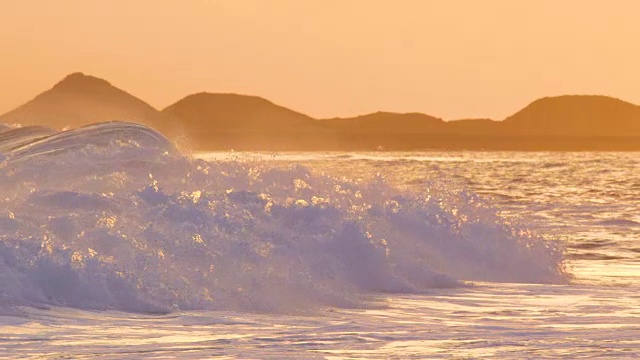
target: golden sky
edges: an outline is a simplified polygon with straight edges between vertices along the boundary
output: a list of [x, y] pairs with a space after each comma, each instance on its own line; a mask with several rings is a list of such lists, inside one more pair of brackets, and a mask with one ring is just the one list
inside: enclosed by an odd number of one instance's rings
[[242, 93], [262, 96], [282, 105], [317, 117], [346, 116], [382, 110], [405, 112], [419, 111], [448, 119], [471, 117], [503, 118], [539, 97], [564, 94], [606, 94], [640, 104], [640, 1], [542, 0], [467, 0], [401, 0], [397, 1], [355, 0], [115, 0], [103, 1], [81, 0], [0, 0], [0, 114], [16, 107], [52, 85], [68, 73], [80, 71], [103, 78], [161, 109], [188, 94], [201, 91]]

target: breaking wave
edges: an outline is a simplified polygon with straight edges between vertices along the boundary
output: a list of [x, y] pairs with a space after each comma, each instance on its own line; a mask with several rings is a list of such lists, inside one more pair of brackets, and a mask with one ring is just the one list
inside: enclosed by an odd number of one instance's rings
[[183, 155], [155, 130], [136, 124], [111, 122], [53, 134], [42, 128], [5, 129], [0, 135], [0, 306], [67, 306], [88, 309], [111, 309], [142, 312], [162, 312], [191, 309], [225, 309], [290, 312], [325, 306], [361, 306], [362, 295], [377, 292], [423, 292], [434, 287], [462, 286], [468, 281], [566, 283], [562, 252], [553, 244], [500, 218], [489, 203], [472, 193], [439, 190], [437, 185], [418, 194], [396, 189], [380, 178], [366, 184], [317, 174], [304, 167], [276, 165], [267, 161], [230, 161], [208, 162]]

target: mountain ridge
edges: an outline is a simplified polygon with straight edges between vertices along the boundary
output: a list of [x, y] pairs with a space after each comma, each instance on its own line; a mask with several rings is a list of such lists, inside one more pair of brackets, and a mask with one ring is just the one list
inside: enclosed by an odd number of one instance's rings
[[420, 150], [430, 149], [491, 150], [640, 150], [640, 106], [616, 98], [600, 95], [567, 95], [539, 98], [501, 121], [489, 119], [465, 119], [450, 121], [422, 113], [400, 113], [381, 111], [353, 117], [318, 119], [274, 103], [262, 97], [229, 93], [200, 92], [188, 95], [163, 109], [159, 110], [103, 79], [77, 72], [68, 75], [52, 87], [21, 106], [0, 116], [0, 123], [50, 126], [58, 129], [81, 126], [100, 121], [121, 120], [133, 121], [156, 128], [171, 138], [185, 137], [195, 151], [235, 149], [240, 150]]

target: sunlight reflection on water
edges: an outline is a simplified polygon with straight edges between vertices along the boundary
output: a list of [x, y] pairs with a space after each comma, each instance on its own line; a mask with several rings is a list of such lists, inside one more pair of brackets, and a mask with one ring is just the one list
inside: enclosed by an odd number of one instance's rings
[[477, 282], [466, 288], [436, 289], [420, 295], [379, 294], [377, 300], [387, 306], [364, 309], [330, 309], [320, 314], [305, 316], [214, 311], [183, 312], [164, 316], [149, 316], [115, 312], [94, 312], [60, 308], [45, 310], [26, 308], [14, 316], [0, 316], [0, 358], [51, 357], [85, 358], [102, 355], [108, 358], [205, 358], [215, 356], [233, 358], [417, 358], [566, 358], [593, 357], [640, 358], [640, 220], [640, 153], [500, 153], [457, 152], [453, 153], [289, 154], [208, 154], [204, 157], [222, 160], [244, 158], [250, 161], [278, 161], [284, 166], [302, 161], [315, 171], [366, 181], [381, 171], [389, 182], [417, 191], [427, 191], [431, 185], [468, 189], [490, 198], [503, 215], [549, 238], [560, 239], [566, 244], [569, 265], [575, 277], [570, 285], [538, 285]]

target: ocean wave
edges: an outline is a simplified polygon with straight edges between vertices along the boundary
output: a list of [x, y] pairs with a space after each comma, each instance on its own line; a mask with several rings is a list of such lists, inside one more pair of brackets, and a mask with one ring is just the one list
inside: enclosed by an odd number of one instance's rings
[[566, 283], [562, 251], [555, 244], [505, 221], [488, 202], [468, 191], [446, 191], [446, 179], [422, 195], [398, 189], [379, 178], [364, 184], [317, 174], [302, 166], [285, 166], [266, 161], [205, 161], [184, 156], [157, 132], [141, 125], [114, 122], [62, 132], [4, 148], [0, 168], [0, 305], [67, 306], [88, 309], [110, 309], [141, 312], [162, 312], [191, 309], [231, 309], [257, 311], [296, 312], [324, 306], [359, 306], [367, 294], [381, 292], [418, 293], [437, 287], [463, 286], [465, 281]]
[[4, 129], [0, 126], [0, 152], [5, 153], [17, 147], [22, 146], [31, 142], [51, 135], [55, 133], [54, 129], [38, 126], [26, 126], [28, 127], [8, 128]]

